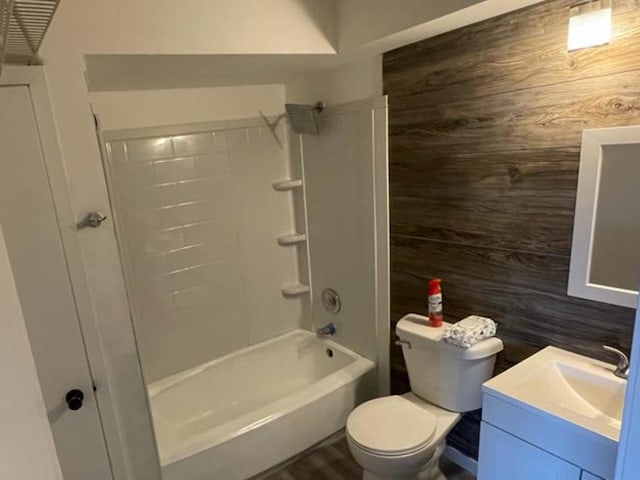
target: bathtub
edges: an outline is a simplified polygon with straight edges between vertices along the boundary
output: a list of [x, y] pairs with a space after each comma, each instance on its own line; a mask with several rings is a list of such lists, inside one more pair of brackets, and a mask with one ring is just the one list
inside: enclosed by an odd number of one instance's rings
[[374, 363], [332, 341], [318, 338], [310, 331], [297, 330], [153, 383], [148, 387], [150, 403], [164, 480], [244, 480], [280, 463], [308, 448], [344, 427], [347, 415], [358, 404], [374, 395]]

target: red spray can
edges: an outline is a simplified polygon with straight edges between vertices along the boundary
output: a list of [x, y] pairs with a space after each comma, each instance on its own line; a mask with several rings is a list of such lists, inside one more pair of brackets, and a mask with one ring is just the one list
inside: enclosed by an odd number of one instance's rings
[[428, 304], [429, 326], [438, 328], [442, 326], [443, 318], [443, 300], [441, 288], [441, 279], [435, 278], [428, 281]]

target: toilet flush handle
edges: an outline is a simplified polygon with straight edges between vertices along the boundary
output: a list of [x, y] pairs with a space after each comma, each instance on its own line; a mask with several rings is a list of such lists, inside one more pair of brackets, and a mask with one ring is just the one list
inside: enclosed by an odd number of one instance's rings
[[405, 346], [409, 349], [411, 349], [411, 343], [408, 341], [400, 339], [396, 340], [395, 340], [394, 344], [400, 346]]

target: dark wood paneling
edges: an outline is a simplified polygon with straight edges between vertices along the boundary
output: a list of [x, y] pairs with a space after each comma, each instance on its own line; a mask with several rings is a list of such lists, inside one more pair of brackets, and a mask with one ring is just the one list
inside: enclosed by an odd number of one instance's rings
[[[600, 48], [566, 52], [568, 7], [576, 1], [546, 2], [530, 9], [521, 10], [510, 15], [508, 21], [501, 17], [484, 22], [385, 54], [385, 88], [389, 91], [399, 92], [397, 96], [440, 97], [444, 91], [450, 95], [471, 98], [501, 93], [516, 86], [519, 90], [602, 75], [604, 66], [608, 75], [637, 69], [631, 53], [640, 51], [640, 27], [637, 16], [640, 0], [616, 1], [613, 19], [613, 42]], [[431, 61], [416, 63], [417, 56], [424, 58], [428, 56]], [[461, 64], [468, 75], [459, 75]]]
[[[390, 102], [390, 160], [391, 290], [392, 327], [404, 313], [426, 311], [425, 286], [429, 277], [442, 276], [446, 320], [456, 321], [471, 313], [494, 317], [506, 346], [497, 363], [498, 373], [549, 344], [606, 360], [600, 345], [610, 344], [626, 350], [630, 348], [633, 310], [569, 297], [566, 292], [577, 180], [581, 134], [584, 128], [640, 124], [640, 0], [614, 0], [614, 40], [607, 46], [568, 53], [566, 47], [568, 8], [574, 1], [554, 0], [420, 42], [384, 55], [384, 86]], [[452, 444], [471, 455], [477, 455], [478, 413], [468, 414], [450, 437]], [[391, 345], [392, 387], [396, 394], [409, 388], [401, 350]]]
[[511, 189], [496, 189], [477, 190], [429, 189], [419, 196], [403, 192], [391, 198], [391, 210], [400, 213], [392, 218], [391, 227], [394, 233], [468, 245], [489, 246], [566, 255], [570, 250], [575, 200], [575, 191], [558, 191], [548, 193], [534, 190], [522, 191]]
[[445, 300], [445, 320], [456, 321], [471, 313], [487, 316], [495, 319], [499, 326], [500, 337], [505, 341], [506, 351], [499, 358], [498, 367], [499, 371], [525, 358], [538, 349], [549, 344], [605, 359], [610, 357], [601, 350], [601, 344], [610, 344], [626, 350], [630, 347], [630, 332], [634, 316], [630, 309], [616, 308], [600, 303], [566, 296], [568, 269], [568, 259], [564, 257], [436, 242], [424, 239], [392, 236], [391, 248], [392, 300], [393, 308], [406, 304], [424, 311], [425, 283], [430, 277], [439, 276], [443, 279], [443, 293]]
[[448, 95], [410, 96], [395, 97], [388, 89], [390, 116], [390, 147], [392, 152], [415, 151], [419, 148], [432, 154], [495, 152], [504, 152], [555, 148], [579, 145], [582, 131], [586, 128], [627, 125], [640, 122], [640, 75], [638, 71], [609, 75], [521, 90], [514, 90], [473, 100]]

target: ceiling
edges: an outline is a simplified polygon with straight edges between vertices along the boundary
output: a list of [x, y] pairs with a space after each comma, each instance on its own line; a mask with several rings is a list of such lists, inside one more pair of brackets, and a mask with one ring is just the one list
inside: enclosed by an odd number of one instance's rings
[[[225, 54], [222, 37], [212, 48], [219, 47], [221, 51], [202, 54], [90, 54], [85, 56], [90, 91], [188, 88], [242, 85], [285, 84], [316, 71], [331, 69], [362, 59], [376, 56], [390, 50], [535, 3], [542, 0], [449, 0], [441, 3], [434, 0], [403, 0], [403, 8], [397, 9], [397, 0], [344, 0], [338, 3], [338, 28], [345, 31], [340, 34], [339, 53], [295, 53], [305, 29], [323, 31], [317, 6], [313, 0], [290, 0], [301, 5], [316, 5], [306, 13], [307, 25], [295, 25], [303, 30], [296, 36], [291, 22], [263, 25], [257, 24], [238, 32], [251, 40], [251, 48], [261, 48], [270, 37], [280, 38], [292, 53], [249, 53], [241, 53]], [[151, 28], [143, 38], [150, 38], [151, 33], [159, 34]], [[211, 41], [208, 29], [203, 38]], [[227, 21], [217, 27], [229, 26]], [[165, 32], [161, 30], [161, 38], [166, 37]], [[263, 28], [261, 35], [257, 30]]]

